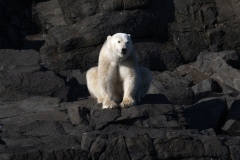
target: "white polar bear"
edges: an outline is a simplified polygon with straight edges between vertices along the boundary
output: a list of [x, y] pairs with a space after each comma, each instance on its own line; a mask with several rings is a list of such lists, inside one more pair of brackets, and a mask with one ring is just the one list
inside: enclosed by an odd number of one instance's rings
[[98, 102], [103, 104], [102, 109], [110, 108], [114, 108], [118, 107], [117, 103], [121, 102], [120, 105], [122, 107], [128, 107], [135, 104], [142, 97], [146, 94], [149, 88], [152, 77], [151, 72], [147, 69], [139, 66], [135, 50], [131, 41], [131, 37], [129, 34], [121, 33], [117, 33], [112, 36], [108, 36], [100, 52], [98, 64], [98, 67], [94, 67], [88, 70], [86, 75], [87, 81], [87, 86], [89, 91], [92, 96], [96, 98]]

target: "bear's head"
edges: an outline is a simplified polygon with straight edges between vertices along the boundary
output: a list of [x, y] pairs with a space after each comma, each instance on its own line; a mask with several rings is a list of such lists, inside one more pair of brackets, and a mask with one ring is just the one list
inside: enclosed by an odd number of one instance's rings
[[121, 33], [117, 33], [112, 36], [108, 36], [107, 39], [109, 46], [112, 52], [115, 52], [113, 53], [117, 55], [116, 56], [120, 58], [122, 57], [126, 57], [132, 52], [133, 46], [131, 39], [131, 35], [129, 34]]

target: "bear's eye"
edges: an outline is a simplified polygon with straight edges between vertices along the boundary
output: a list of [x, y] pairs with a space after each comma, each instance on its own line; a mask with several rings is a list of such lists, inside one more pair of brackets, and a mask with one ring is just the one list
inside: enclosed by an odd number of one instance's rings
[[120, 43], [120, 41], [117, 42]]
[[129, 41], [126, 42], [129, 43]]

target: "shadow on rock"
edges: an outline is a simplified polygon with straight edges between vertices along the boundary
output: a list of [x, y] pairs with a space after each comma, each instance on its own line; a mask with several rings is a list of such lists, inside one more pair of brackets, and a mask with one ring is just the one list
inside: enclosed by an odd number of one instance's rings
[[171, 104], [165, 95], [161, 94], [148, 94], [143, 98], [142, 98], [141, 102], [138, 104]]

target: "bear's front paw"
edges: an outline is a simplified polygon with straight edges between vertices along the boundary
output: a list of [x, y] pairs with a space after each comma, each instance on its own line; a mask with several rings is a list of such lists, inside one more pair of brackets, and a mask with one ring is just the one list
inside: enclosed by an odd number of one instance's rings
[[114, 101], [110, 100], [103, 102], [103, 104], [102, 109], [106, 109], [117, 108], [118, 106]]
[[130, 98], [123, 98], [123, 100], [120, 105], [122, 107], [129, 107], [135, 104], [136, 103], [134, 99]]

